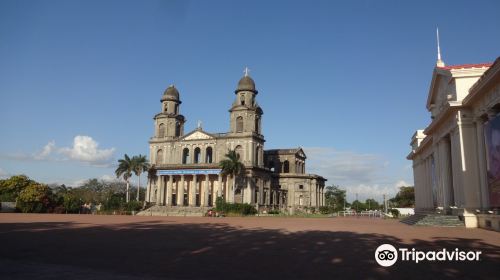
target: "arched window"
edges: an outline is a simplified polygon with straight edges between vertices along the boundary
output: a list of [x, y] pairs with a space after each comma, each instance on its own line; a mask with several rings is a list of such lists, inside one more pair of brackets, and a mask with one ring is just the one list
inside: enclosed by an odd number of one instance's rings
[[245, 96], [243, 93], [240, 98], [240, 102], [242, 106], [243, 105], [244, 107], [245, 103]]
[[206, 157], [205, 162], [208, 163], [212, 163], [212, 159], [213, 161], [212, 156], [213, 158], [212, 153], [212, 149], [211, 147], [207, 147], [206, 152]]
[[255, 132], [259, 134], [260, 134], [259, 129], [260, 129], [259, 125], [260, 121], [260, 118], [256, 118], [255, 121]]
[[182, 164], [186, 164], [190, 162], [189, 154], [189, 150], [188, 148], [184, 148], [183, 151], [182, 160]]
[[289, 173], [289, 161], [287, 160], [285, 160], [283, 167], [283, 173]]
[[236, 132], [238, 133], [243, 132], [243, 117], [240, 116], [236, 118]]
[[165, 136], [165, 125], [162, 123], [161, 123], [158, 128], [158, 137], [160, 138], [164, 138]]
[[239, 146], [236, 146], [235, 150], [238, 155], [239, 155], [239, 158], [242, 162], [243, 158], [243, 150], [242, 146], [238, 145]]
[[157, 151], [156, 158], [156, 163], [158, 164], [162, 164], [163, 162], [163, 153], [162, 149], [160, 149]]
[[166, 103], [164, 108], [164, 112], [168, 113], [168, 103]]
[[194, 163], [200, 163], [201, 159], [201, 151], [199, 147], [197, 147], [196, 149], [195, 147], [194, 154]]
[[178, 122], [176, 122], [176, 132], [175, 130], [176, 134], [175, 134], [177, 137], [180, 136], [180, 123]]

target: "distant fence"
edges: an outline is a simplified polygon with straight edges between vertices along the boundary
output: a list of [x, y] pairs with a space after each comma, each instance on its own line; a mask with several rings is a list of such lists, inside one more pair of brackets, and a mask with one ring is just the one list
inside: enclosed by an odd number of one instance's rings
[[16, 202], [0, 202], [0, 212], [8, 213], [15, 212], [15, 210]]
[[381, 211], [363, 211], [359, 212], [353, 211], [339, 211], [337, 214], [337, 216], [345, 216], [343, 217], [350, 216], [357, 216], [366, 217], [379, 218], [384, 216], [384, 213]]

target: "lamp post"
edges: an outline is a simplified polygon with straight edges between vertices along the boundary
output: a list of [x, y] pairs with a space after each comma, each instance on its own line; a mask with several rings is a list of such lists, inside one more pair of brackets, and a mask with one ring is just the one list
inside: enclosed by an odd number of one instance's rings
[[342, 204], [344, 204], [343, 208], [345, 212], [346, 210], [346, 200], [347, 188], [345, 189], [344, 198], [344, 203]]
[[358, 198], [358, 193], [356, 193], [356, 214], [358, 211], [358, 207], [359, 203]]

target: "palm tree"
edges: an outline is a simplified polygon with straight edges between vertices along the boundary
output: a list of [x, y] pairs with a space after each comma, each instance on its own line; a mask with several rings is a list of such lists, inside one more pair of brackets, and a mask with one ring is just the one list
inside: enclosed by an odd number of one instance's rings
[[128, 203], [130, 199], [129, 188], [129, 179], [131, 178], [132, 174], [132, 161], [127, 154], [125, 154], [123, 159], [119, 159], [118, 161], [119, 165], [115, 171], [117, 178], [121, 177], [125, 180], [127, 185], [126, 190], [126, 202]]
[[140, 176], [142, 172], [146, 172], [149, 168], [149, 164], [147, 160], [145, 155], [137, 155], [139, 156], [134, 156], [132, 159], [132, 169], [135, 174], [135, 175], [139, 177], [137, 191], [136, 200], [139, 201], [140, 187]]
[[[148, 182], [150, 191], [151, 193], [151, 185], [152, 183], [157, 181], [158, 176], [157, 175], [157, 170], [155, 165], [153, 163], [148, 170]], [[149, 196], [149, 202], [151, 202], [151, 198]], [[146, 196], [148, 195], [147, 193]]]
[[221, 167], [223, 176], [224, 175], [229, 175], [232, 179], [232, 202], [234, 202], [234, 198], [236, 189], [236, 177], [241, 174], [244, 170], [244, 165], [240, 161], [240, 155], [235, 151], [237, 150], [229, 150], [227, 154], [225, 156], [226, 158], [220, 161], [219, 166]]

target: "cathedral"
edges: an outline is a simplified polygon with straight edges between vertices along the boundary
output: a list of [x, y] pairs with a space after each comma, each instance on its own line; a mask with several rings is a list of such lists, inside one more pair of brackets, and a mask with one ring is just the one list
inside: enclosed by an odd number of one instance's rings
[[[317, 208], [325, 204], [324, 189], [326, 179], [320, 176], [306, 173], [305, 163], [306, 156], [302, 148], [264, 150], [265, 137], [262, 133], [262, 119], [263, 111], [256, 99], [258, 93], [254, 81], [248, 74], [248, 69], [238, 83], [233, 101], [229, 111], [230, 123], [229, 131], [224, 133], [215, 133], [204, 131], [200, 123], [194, 131], [184, 134], [184, 126], [186, 121], [180, 110], [181, 100], [179, 90], [173, 84], [166, 89], [161, 99], [161, 111], [154, 116], [154, 133], [149, 142], [151, 163], [156, 171], [156, 176], [151, 176], [147, 186], [146, 201], [155, 204], [153, 214], [166, 214], [186, 209], [194, 213], [201, 213], [214, 206], [217, 197], [221, 197], [228, 202], [252, 204], [260, 212], [275, 210], [285, 213], [293, 213], [298, 210]], [[235, 151], [244, 167], [243, 173], [234, 180], [223, 174], [219, 164], [229, 151]]]

